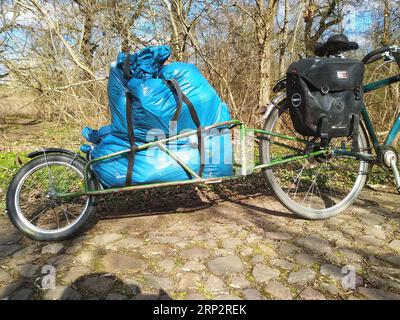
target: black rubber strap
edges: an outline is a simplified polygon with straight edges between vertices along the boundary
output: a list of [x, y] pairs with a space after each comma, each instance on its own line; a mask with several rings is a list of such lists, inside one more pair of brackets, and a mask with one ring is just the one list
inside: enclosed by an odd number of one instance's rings
[[203, 134], [203, 129], [201, 126], [200, 120], [194, 107], [192, 103], [187, 97], [186, 95], [182, 93], [182, 96], [183, 100], [188, 107], [190, 113], [193, 121], [197, 127], [198, 147], [199, 152], [200, 156], [200, 167], [198, 175], [202, 177], [204, 171], [205, 163], [204, 143]]
[[321, 125], [320, 129], [321, 143], [322, 147], [327, 147], [329, 144], [329, 124], [328, 120], [326, 116], [323, 116], [321, 119]]
[[135, 141], [134, 131], [132, 117], [132, 96], [128, 91], [126, 94], [126, 109], [127, 127], [129, 136], [129, 140], [131, 148], [131, 152], [128, 155], [128, 166], [126, 180], [126, 185], [128, 186], [132, 185], [133, 170], [134, 166], [135, 156], [137, 148]]
[[177, 104], [177, 108], [174, 115], [171, 120], [173, 127], [173, 129], [176, 125], [182, 110], [182, 92], [179, 85], [175, 79], [171, 79], [166, 81], [170, 88], [173, 89], [175, 96], [175, 97]]
[[198, 146], [200, 157], [200, 163], [199, 176], [202, 177], [204, 170], [205, 164], [204, 143], [203, 134], [203, 130], [201, 126], [201, 123], [194, 106], [192, 103], [182, 91], [178, 83], [174, 78], [170, 80], [166, 80], [167, 85], [172, 89], [175, 94], [177, 104], [177, 108], [175, 113], [171, 120], [173, 127], [176, 126], [178, 120], [182, 110], [183, 105], [182, 100], [186, 104], [189, 110], [192, 119], [197, 128]]
[[[128, 165], [126, 179], [126, 186], [132, 185], [133, 179], [133, 173], [135, 157], [137, 147], [135, 144], [135, 140], [132, 115], [132, 100], [133, 102], [132, 96], [127, 89], [126, 96], [126, 110], [127, 128], [129, 137], [129, 141], [131, 149], [131, 151], [128, 155]], [[125, 80], [129, 81], [131, 77], [130, 70], [130, 48], [128, 48], [124, 62], [123, 68]]]
[[130, 48], [128, 48], [128, 52], [127, 50], [124, 62], [123, 67], [124, 76], [125, 80], [129, 81], [131, 77], [130, 68]]
[[352, 135], [353, 139], [352, 146], [352, 152], [358, 153], [360, 152], [359, 141], [360, 123], [360, 117], [358, 114], [354, 114], [353, 117], [353, 130]]

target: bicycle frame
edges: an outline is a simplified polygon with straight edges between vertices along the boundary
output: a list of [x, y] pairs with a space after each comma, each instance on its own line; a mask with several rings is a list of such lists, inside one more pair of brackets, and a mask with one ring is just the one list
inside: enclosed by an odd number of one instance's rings
[[[156, 146], [165, 152], [192, 176], [192, 179], [181, 181], [143, 184], [139, 184], [125, 187], [95, 190], [90, 190], [88, 182], [90, 178], [91, 165], [133, 152], [129, 149], [91, 160], [86, 165], [84, 171], [84, 184], [85, 190], [73, 193], [57, 194], [56, 198], [66, 198], [88, 196], [104, 195], [113, 193], [154, 188], [196, 184], [213, 184], [222, 182], [226, 180], [236, 179], [244, 177], [248, 175], [247, 160], [247, 156], [245, 148], [247, 137], [249, 133], [270, 137], [278, 137], [288, 141], [293, 141], [309, 145], [310, 141], [258, 129], [247, 128], [245, 124], [238, 120], [233, 120], [226, 122], [220, 123], [204, 128], [204, 133], [214, 129], [227, 127], [231, 129], [238, 126], [240, 127], [240, 144], [241, 174], [235, 176], [207, 179], [202, 178], [187, 165], [173, 152], [164, 145], [170, 142], [192, 136], [197, 135], [197, 130], [192, 131], [165, 139], [152, 142], [139, 146], [135, 152], [147, 149]], [[306, 153], [276, 159], [268, 164], [264, 164], [252, 167], [252, 172], [263, 169], [268, 169], [279, 165], [323, 155], [327, 155], [332, 152], [334, 155], [354, 157], [362, 161], [375, 162], [376, 158], [369, 154], [356, 153], [348, 150], [339, 149], [334, 151], [327, 149], [323, 149], [312, 152]], [[381, 146], [378, 141], [377, 135], [365, 106], [362, 110], [362, 114], [366, 127], [375, 149], [378, 153]], [[400, 75], [368, 84], [363, 88], [366, 93], [395, 83], [400, 82]], [[396, 138], [400, 132], [400, 114], [385, 142], [385, 146], [392, 146]], [[280, 143], [279, 145], [290, 149], [289, 146]]]
[[[377, 135], [374, 128], [367, 111], [365, 106], [362, 111], [362, 116], [365, 122], [367, 130], [369, 134], [373, 144], [374, 148], [378, 151], [381, 146], [378, 141]], [[375, 82], [369, 84], [364, 87], [364, 92], [367, 93], [390, 85], [395, 83], [400, 82], [400, 74], [392, 77]], [[384, 144], [385, 146], [389, 146], [393, 147], [396, 139], [400, 132], [400, 114], [394, 124]]]

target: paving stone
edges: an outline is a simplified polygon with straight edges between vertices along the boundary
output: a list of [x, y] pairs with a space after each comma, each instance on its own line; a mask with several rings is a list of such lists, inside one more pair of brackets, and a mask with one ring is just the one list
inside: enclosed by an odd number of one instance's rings
[[75, 244], [71, 246], [66, 249], [65, 252], [67, 254], [75, 254], [79, 252], [82, 248], [82, 245], [78, 244]]
[[344, 255], [347, 259], [348, 261], [353, 262], [362, 262], [363, 260], [363, 256], [362, 256], [353, 250], [352, 250], [348, 248], [343, 248], [345, 249], [340, 249], [339, 252]]
[[183, 239], [175, 236], [169, 236], [165, 235], [163, 236], [155, 236], [151, 237], [151, 240], [157, 242], [164, 244], [174, 244], [182, 240]]
[[208, 262], [208, 266], [211, 271], [212, 272], [217, 275], [220, 275], [228, 273], [238, 273], [243, 271], [243, 266], [242, 262], [239, 257], [235, 256], [231, 255], [233, 256], [220, 257], [212, 260]]
[[314, 257], [308, 254], [302, 253], [298, 253], [300, 254], [296, 254], [294, 258], [295, 258], [296, 263], [301, 264], [299, 265], [311, 266], [315, 264], [317, 264], [321, 262], [321, 260]]
[[275, 298], [282, 300], [292, 300], [292, 295], [290, 289], [281, 283], [276, 281], [272, 281], [267, 284], [264, 288], [264, 292]]
[[24, 258], [31, 258], [32, 254], [40, 247], [36, 244], [33, 244], [21, 249], [12, 254], [12, 257], [15, 258], [23, 257]]
[[17, 291], [11, 295], [10, 300], [31, 300], [33, 296], [34, 293], [32, 289], [26, 288], [25, 288], [18, 291]]
[[58, 255], [60, 256], [55, 256], [48, 260], [47, 264], [57, 267], [57, 269], [62, 269], [68, 266], [69, 262], [73, 262], [71, 260], [71, 256], [67, 255]]
[[6, 283], [10, 282], [12, 278], [9, 273], [4, 270], [1, 267], [0, 270], [0, 284], [1, 282]]
[[153, 275], [145, 275], [144, 278], [147, 285], [156, 289], [162, 289], [166, 291], [172, 288], [173, 284], [173, 280], [167, 277], [161, 277]]
[[270, 261], [271, 266], [277, 267], [286, 270], [292, 270], [296, 265], [293, 263], [286, 260], [274, 259]]
[[285, 244], [287, 243], [279, 245], [278, 249], [279, 255], [282, 258], [289, 256], [296, 252], [300, 251], [300, 248], [296, 246], [289, 244]]
[[154, 245], [149, 245], [143, 246], [140, 250], [140, 251], [144, 256], [155, 257], [165, 257], [170, 248], [168, 245], [164, 244], [152, 244]]
[[251, 261], [255, 264], [262, 263], [264, 263], [264, 256], [260, 255], [257, 255], [253, 257]]
[[215, 297], [214, 300], [242, 300], [240, 297], [233, 295], [219, 295]]
[[209, 292], [213, 294], [216, 294], [227, 293], [226, 285], [225, 284], [223, 280], [218, 277], [214, 276], [215, 275], [210, 275], [207, 279], [204, 285], [205, 289]]
[[377, 246], [379, 247], [384, 245], [385, 243], [386, 242], [382, 240], [375, 237], [371, 235], [361, 235], [363, 236], [359, 236], [356, 240], [359, 242], [357, 243], [364, 243], [362, 242], [369, 244], [373, 246]]
[[[350, 236], [351, 237], [356, 238], [360, 235], [361, 231], [361, 230], [358, 229], [351, 226], [345, 226], [341, 228], [341, 230], [346, 236]], [[339, 239], [334, 242], [338, 242], [342, 240], [343, 239]]]
[[175, 264], [173, 260], [167, 259], [163, 259], [165, 260], [161, 260], [158, 262], [158, 266], [163, 270], [167, 272], [169, 272], [173, 270], [175, 266]]
[[77, 265], [90, 266], [93, 262], [96, 256], [94, 252], [92, 251], [85, 251], [81, 253], [74, 259], [74, 260]]
[[203, 300], [205, 299], [203, 295], [199, 293], [193, 292], [191, 293], [190, 293], [186, 296], [185, 300]]
[[379, 225], [383, 223], [384, 223], [385, 219], [384, 217], [376, 214], [366, 213], [364, 214], [359, 216], [359, 219], [365, 224], [372, 226]]
[[14, 244], [20, 240], [22, 236], [18, 233], [11, 233], [13, 234], [1, 235], [0, 238], [0, 245], [7, 245]]
[[293, 238], [290, 234], [281, 232], [265, 232], [265, 237], [268, 239], [282, 241], [287, 241], [292, 239]]
[[147, 263], [140, 258], [132, 257], [114, 253], [109, 253], [103, 257], [102, 262], [106, 271], [111, 273], [124, 272], [137, 272], [144, 271], [147, 267]]
[[[389, 274], [384, 274], [380, 277], [371, 272], [365, 275], [368, 282], [375, 287], [380, 288], [385, 288], [392, 289], [398, 291], [400, 291], [400, 284], [398, 280], [399, 278], [398, 274], [400, 271], [396, 269], [398, 275], [394, 276], [393, 276]], [[394, 280], [390, 280], [386, 277], [390, 277]]]
[[117, 293], [110, 293], [106, 296], [106, 300], [128, 300], [128, 298], [124, 295]]
[[339, 254], [336, 252], [331, 252], [326, 254], [325, 253], [324, 259], [325, 261], [323, 262], [327, 263], [328, 262], [334, 265], [345, 265], [347, 262], [344, 256]]
[[302, 291], [300, 295], [300, 297], [304, 300], [326, 300], [325, 296], [323, 295], [318, 291], [312, 288], [308, 287]]
[[266, 266], [261, 264], [256, 264], [253, 269], [252, 274], [257, 282], [262, 283], [266, 283], [276, 278], [280, 275], [280, 271], [278, 269], [267, 267]]
[[98, 235], [89, 240], [88, 243], [95, 246], [102, 247], [103, 247], [113, 242], [115, 242], [123, 238], [123, 236], [122, 234], [114, 233], [103, 233], [105, 234]]
[[212, 239], [208, 240], [204, 242], [205, 247], [210, 248], [214, 248], [218, 247], [218, 245], [216, 241]]
[[396, 240], [398, 239], [391, 241], [388, 246], [392, 249], [398, 252], [400, 252], [400, 240]]
[[178, 285], [178, 289], [181, 290], [193, 289], [196, 288], [201, 280], [201, 276], [199, 274], [195, 273], [185, 273], [180, 280]]
[[254, 289], [247, 289], [243, 292], [246, 299], [247, 300], [264, 300], [262, 296], [258, 290]]
[[390, 292], [382, 290], [371, 288], [360, 287], [359, 289], [358, 287], [358, 292], [370, 300], [400, 300], [400, 295]]
[[41, 253], [44, 254], [57, 254], [61, 252], [63, 250], [64, 246], [62, 243], [51, 243], [53, 244], [49, 244], [43, 247]]
[[10, 296], [13, 292], [22, 286], [22, 281], [18, 281], [7, 285], [5, 286], [0, 287], [0, 299], [5, 299]]
[[213, 225], [215, 226], [210, 226], [209, 229], [210, 232], [218, 236], [221, 234], [226, 233], [227, 233], [227, 231], [225, 227], [220, 225]]
[[400, 267], [400, 255], [395, 255], [397, 256], [390, 256], [386, 258], [385, 257], [385, 261], [386, 261], [398, 267]]
[[385, 232], [382, 228], [382, 226], [377, 225], [375, 226], [368, 227], [365, 231], [365, 234], [368, 235], [374, 236], [375, 238], [383, 240], [386, 240], [387, 237]]
[[242, 241], [240, 239], [234, 238], [227, 238], [222, 240], [222, 244], [225, 249], [234, 249], [242, 244]]
[[341, 291], [339, 288], [332, 284], [331, 283], [321, 282], [320, 285], [321, 288], [329, 293], [334, 296], [338, 295]]
[[253, 233], [251, 234], [246, 238], [246, 242], [249, 244], [260, 243], [263, 239], [264, 241], [263, 237], [260, 236], [256, 234]]
[[320, 273], [325, 276], [327, 276], [336, 281], [337, 281], [341, 282], [345, 274], [342, 274], [342, 269], [334, 265], [326, 264], [325, 264], [321, 266]]
[[245, 257], [251, 256], [253, 253], [254, 249], [250, 247], [249, 247], [245, 246], [247, 247], [243, 247], [240, 252], [241, 255]]
[[0, 258], [4, 258], [10, 255], [11, 255], [20, 249], [20, 246], [16, 244], [12, 244], [10, 245], [0, 245]]
[[249, 281], [242, 275], [237, 275], [239, 276], [233, 276], [231, 280], [230, 287], [241, 289], [248, 288], [250, 285]]
[[66, 286], [59, 286], [55, 288], [54, 289], [46, 290], [43, 296], [44, 300], [80, 300], [82, 296], [81, 295], [78, 291], [70, 287]]
[[122, 239], [107, 245], [105, 248], [108, 250], [117, 251], [121, 249], [135, 249], [139, 247], [143, 246], [143, 241], [139, 239], [130, 237], [128, 237], [123, 239]]
[[259, 244], [259, 247], [263, 254], [267, 256], [267, 257], [274, 258], [278, 256], [278, 254], [272, 248], [268, 246], [263, 244]]
[[85, 275], [87, 275], [91, 272], [90, 269], [87, 268], [83, 266], [74, 266], [67, 272], [63, 279], [63, 281], [67, 283], [71, 283], [75, 281], [81, 277]]
[[311, 269], [302, 269], [300, 270], [295, 272], [291, 272], [289, 275], [288, 279], [288, 283], [302, 286], [313, 282], [314, 281], [316, 277], [316, 272]]
[[208, 258], [210, 255], [209, 251], [205, 249], [201, 248], [195, 248], [197, 247], [188, 249], [182, 251], [181, 254], [184, 258], [191, 259], [198, 259], [200, 260]]
[[325, 254], [326, 253], [328, 253], [332, 251], [332, 249], [328, 241], [322, 238], [313, 236], [306, 236], [308, 237], [303, 237], [296, 240], [296, 244], [305, 248], [312, 251]]
[[94, 292], [103, 294], [111, 290], [115, 284], [115, 279], [103, 276], [93, 276], [95, 277], [90, 277], [86, 279], [82, 282], [82, 287], [87, 290]]
[[342, 240], [344, 237], [343, 233], [339, 231], [331, 230], [330, 230], [323, 233], [324, 237], [329, 241], [335, 241]]
[[39, 266], [38, 265], [28, 264], [23, 264], [25, 265], [20, 265], [15, 267], [15, 270], [24, 277], [29, 278], [30, 278], [36, 275], [39, 268]]
[[197, 261], [189, 261], [185, 263], [185, 264], [182, 268], [183, 271], [201, 271], [205, 269], [206, 267], [201, 263]]

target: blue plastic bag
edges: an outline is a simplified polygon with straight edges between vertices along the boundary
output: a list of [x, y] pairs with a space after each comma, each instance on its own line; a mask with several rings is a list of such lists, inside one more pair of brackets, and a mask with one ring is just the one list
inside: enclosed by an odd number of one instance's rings
[[[203, 127], [231, 120], [228, 107], [218, 96], [216, 92], [194, 65], [183, 63], [172, 63], [163, 67], [170, 54], [170, 50], [168, 46], [146, 48], [131, 56], [131, 73], [134, 77], [128, 82], [124, 79], [123, 66], [125, 55], [119, 54], [117, 62], [111, 65], [108, 87], [109, 103], [112, 120], [111, 126], [104, 127], [97, 131], [86, 127], [83, 131], [83, 135], [87, 140], [95, 145], [91, 153], [91, 158], [97, 158], [130, 148], [126, 116], [126, 89], [133, 95], [132, 116], [136, 144], [140, 145], [157, 140], [163, 139], [196, 128], [185, 103], [175, 129], [171, 131], [170, 121], [175, 113], [177, 105], [173, 90], [166, 84], [165, 79], [175, 79], [186, 96], [192, 101]], [[159, 182], [182, 181], [192, 178], [180, 165], [163, 151], [156, 146], [136, 153], [133, 175], [133, 184]], [[232, 175], [232, 151], [231, 134], [228, 129], [222, 130], [215, 130], [204, 134], [205, 167], [203, 177], [208, 178], [228, 176]], [[124, 155], [94, 164], [92, 168], [105, 187], [116, 187], [125, 186], [128, 163], [128, 156]], [[197, 134], [193, 136], [169, 143], [167, 148], [172, 151], [193, 170], [197, 173], [200, 167], [200, 158], [198, 147]]]

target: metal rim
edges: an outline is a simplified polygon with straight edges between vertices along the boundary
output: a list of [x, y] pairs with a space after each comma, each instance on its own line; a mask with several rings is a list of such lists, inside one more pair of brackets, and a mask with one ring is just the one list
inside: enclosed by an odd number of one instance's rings
[[[331, 207], [322, 209], [316, 209], [308, 207], [303, 206], [294, 201], [282, 187], [273, 169], [273, 168], [266, 170], [272, 173], [271, 177], [279, 187], [281, 191], [281, 195], [285, 203], [297, 211], [307, 210], [309, 215], [322, 216], [331, 215], [336, 213], [340, 210], [343, 210], [347, 208], [351, 205], [353, 199], [358, 196], [361, 188], [360, 187], [365, 183], [366, 175], [362, 173], [367, 172], [368, 167], [368, 163], [365, 161], [360, 161], [357, 178], [354, 183], [353, 187], [350, 191], [345, 198], [340, 201], [335, 205]], [[280, 118], [286, 112], [281, 112], [280, 113], [278, 109], [278, 114], [273, 124], [273, 128], [267, 128], [273, 131], [278, 122]], [[269, 142], [268, 145], [267, 160], [270, 161], [270, 151], [271, 145]], [[360, 136], [361, 144], [365, 145], [367, 141], [362, 141]]]
[[84, 209], [81, 212], [78, 218], [74, 222], [67, 226], [60, 229], [50, 230], [40, 228], [36, 226], [29, 222], [27, 218], [23, 214], [19, 204], [20, 193], [24, 183], [29, 176], [40, 169], [44, 167], [52, 164], [66, 166], [72, 168], [83, 180], [83, 174], [75, 167], [70, 164], [64, 162], [56, 161], [50, 161], [36, 166], [27, 172], [20, 180], [17, 186], [15, 195], [14, 200], [15, 207], [16, 209], [17, 215], [21, 222], [28, 228], [38, 233], [50, 235], [64, 232], [69, 229], [75, 226], [81, 220], [89, 205], [90, 198], [88, 197], [86, 201]]

